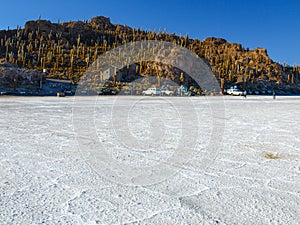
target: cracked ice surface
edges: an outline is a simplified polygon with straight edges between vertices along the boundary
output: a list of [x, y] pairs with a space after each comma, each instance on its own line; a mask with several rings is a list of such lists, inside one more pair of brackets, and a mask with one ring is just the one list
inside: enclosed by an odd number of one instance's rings
[[[173, 174], [156, 183], [141, 185], [125, 185], [110, 178], [87, 161], [93, 152], [83, 152], [78, 143], [73, 119], [74, 98], [21, 98], [9, 97], [0, 99], [0, 224], [192, 224], [298, 224], [300, 220], [300, 116], [300, 97], [278, 97], [275, 102], [269, 97], [255, 97], [249, 96], [246, 100], [239, 97], [210, 98], [212, 104], [224, 104], [224, 114], [217, 118], [224, 121], [223, 139], [214, 160], [205, 168], [201, 162], [210, 155], [206, 147], [208, 142], [214, 142], [210, 139], [212, 130], [211, 109], [205, 97], [189, 98], [198, 114], [199, 129], [197, 142], [193, 156], [183, 164], [171, 166]], [[132, 119], [128, 123], [128, 130], [145, 148], [131, 151], [128, 140], [121, 140], [115, 137], [125, 126], [112, 125], [108, 108], [115, 103], [115, 97], [98, 98], [96, 106], [94, 97], [84, 97], [78, 100], [93, 106], [96, 116], [92, 118], [98, 140], [113, 159], [129, 167], [133, 166], [142, 168], [143, 163], [155, 167], [172, 155], [183, 133], [178, 127], [180, 117], [169, 108], [164, 108], [165, 101], [149, 97], [146, 103], [131, 108]], [[121, 97], [117, 110], [122, 112], [122, 106], [141, 97]], [[160, 136], [151, 133], [151, 128], [160, 130], [158, 126], [166, 127], [165, 132]], [[151, 112], [151, 105], [161, 109], [162, 117]], [[175, 98], [171, 99], [180, 104], [188, 98]], [[274, 154], [279, 158], [272, 159], [265, 157], [267, 153]], [[186, 113], [185, 118], [189, 116], [191, 121], [195, 121], [195, 115]], [[165, 171], [155, 171], [163, 176]], [[159, 145], [150, 141], [158, 140]], [[154, 122], [148, 119], [155, 116]], [[196, 132], [192, 126], [190, 132]]]

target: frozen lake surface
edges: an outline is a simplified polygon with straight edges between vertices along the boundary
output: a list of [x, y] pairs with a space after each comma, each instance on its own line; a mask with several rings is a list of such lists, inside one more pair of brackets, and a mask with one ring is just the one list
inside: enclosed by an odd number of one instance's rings
[[300, 224], [300, 97], [279, 97], [275, 100], [270, 97], [258, 97], [250, 96], [246, 99], [239, 97], [198, 97], [182, 98], [138, 97], [79, 97], [73, 98], [0, 97], [0, 224], [197, 224]]

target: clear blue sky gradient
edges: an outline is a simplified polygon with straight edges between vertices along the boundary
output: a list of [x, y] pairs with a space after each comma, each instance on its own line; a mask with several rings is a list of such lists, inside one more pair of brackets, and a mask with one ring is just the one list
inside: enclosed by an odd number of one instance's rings
[[149, 1], [135, 0], [128, 1], [114, 0], [79, 0], [51, 0], [47, 1], [35, 0], [5, 0], [0, 3], [1, 7], [0, 20], [0, 29], [14, 28], [18, 25], [24, 27], [24, 23], [29, 20], [35, 20], [40, 17], [57, 23], [59, 17], [61, 22], [65, 21], [89, 19], [98, 15], [102, 15], [111, 18], [112, 23], [121, 24], [148, 30], [162, 30], [166, 29], [167, 32], [185, 35], [186, 33], [192, 38], [197, 38], [201, 40], [207, 37], [221, 37], [231, 42], [240, 43], [246, 48], [253, 49], [257, 47], [263, 47], [267, 49], [269, 55], [274, 61], [291, 65], [297, 64], [300, 65], [300, 0], [250, 0], [182, 0], [162, 1], [156, 0]]

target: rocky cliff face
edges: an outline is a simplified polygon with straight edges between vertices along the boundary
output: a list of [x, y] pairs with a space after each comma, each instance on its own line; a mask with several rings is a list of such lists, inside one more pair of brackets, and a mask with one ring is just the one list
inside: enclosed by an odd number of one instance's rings
[[11, 91], [24, 88], [34, 90], [39, 88], [39, 84], [42, 79], [42, 75], [39, 71], [33, 70], [29, 70], [22, 68], [20, 68], [14, 64], [8, 63], [2, 60], [0, 60], [0, 89], [4, 89], [7, 91]]
[[[240, 44], [230, 43], [223, 39], [219, 38], [208, 38], [202, 41], [164, 32], [146, 31], [125, 26], [112, 24], [109, 18], [99, 16], [87, 21], [79, 21], [73, 22], [55, 23], [45, 20], [30, 21], [25, 24], [25, 28], [7, 31], [0, 31], [0, 58], [6, 59], [10, 63], [18, 65], [21, 68], [26, 68], [40, 71], [45, 68], [47, 68], [51, 77], [58, 77], [64, 79], [79, 79], [88, 66], [99, 57], [99, 55], [115, 47], [132, 41], [145, 40], [160, 40], [172, 42], [191, 50], [201, 57], [205, 58], [209, 64], [216, 77], [227, 86], [236, 85], [251, 90], [256, 90], [275, 89], [284, 93], [300, 93], [300, 70], [298, 66], [281, 65], [273, 61], [268, 55], [266, 49], [262, 48], [257, 48], [253, 50], [246, 49]], [[133, 65], [128, 69], [124, 68], [122, 71], [124, 81], [142, 74], [143, 76], [151, 74], [155, 75], [162, 71], [164, 76], [178, 82], [180, 75], [182, 71], [167, 65], [155, 64], [151, 62], [140, 62]], [[192, 83], [187, 74], [184, 75], [191, 85]]]

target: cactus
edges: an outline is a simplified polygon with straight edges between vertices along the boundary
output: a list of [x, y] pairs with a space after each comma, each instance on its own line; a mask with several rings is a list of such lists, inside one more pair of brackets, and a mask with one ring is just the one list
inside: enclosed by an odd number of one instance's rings
[[183, 84], [185, 80], [185, 79], [182, 71], [180, 75], [180, 80], [181, 84]]
[[288, 74], [287, 80], [287, 84], [289, 84], [290, 86], [291, 80], [291, 74]]
[[[89, 21], [85, 20], [87, 24], [85, 28], [91, 28], [91, 32], [95, 32], [89, 41], [84, 33], [78, 33], [78, 36], [74, 36], [75, 31], [68, 27], [68, 31], [59, 30], [65, 26], [63, 23], [56, 27], [58, 31], [50, 30], [42, 33], [39, 28], [29, 32], [19, 27], [14, 33], [0, 38], [0, 46], [1, 52], [7, 61], [16, 63], [20, 66], [39, 69], [46, 67], [54, 73], [60, 74], [65, 73], [61, 76], [70, 78], [74, 77], [78, 78], [88, 66], [93, 61], [97, 59], [98, 55], [107, 51], [111, 48], [127, 43], [133, 40], [162, 40], [181, 45], [195, 52], [198, 56], [207, 58], [210, 62], [213, 73], [221, 78], [221, 82], [234, 82], [236, 77], [242, 78], [243, 75], [245, 80], [254, 82], [255, 78], [260, 79], [266, 76], [280, 79], [281, 73], [286, 83], [294, 84], [300, 80], [300, 70], [298, 66], [291, 67], [286, 64], [280, 70], [274, 62], [259, 51], [246, 50], [240, 46], [233, 44], [219, 42], [213, 39], [201, 41], [197, 39], [192, 40], [187, 36], [176, 36], [160, 31], [145, 31], [132, 28], [129, 32], [120, 25], [116, 31], [110, 30], [97, 30], [97, 27], [91, 25]], [[138, 59], [136, 66], [136, 73], [144, 74], [145, 72], [152, 74], [152, 69], [148, 62]], [[180, 78], [180, 82], [184, 84], [184, 78], [183, 74], [175, 74]], [[157, 50], [152, 48], [151, 53], [156, 54]], [[117, 57], [121, 58], [121, 54]], [[156, 74], [160, 74], [157, 70]]]

